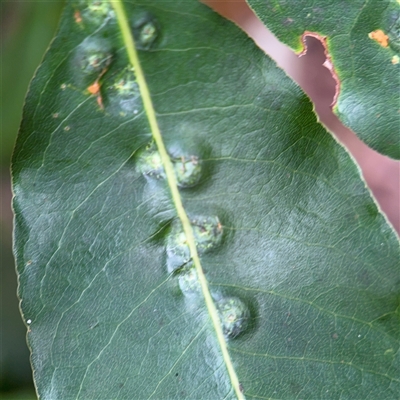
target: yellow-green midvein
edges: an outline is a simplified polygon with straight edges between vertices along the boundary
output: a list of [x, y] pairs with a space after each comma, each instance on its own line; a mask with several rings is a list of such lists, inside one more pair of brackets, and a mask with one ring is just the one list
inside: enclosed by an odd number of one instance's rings
[[198, 254], [192, 229], [189, 219], [183, 206], [181, 197], [179, 192], [173, 167], [163, 141], [156, 117], [151, 98], [139, 60], [136, 50], [134, 41], [121, 0], [112, 0], [110, 2], [114, 8], [128, 55], [130, 62], [134, 68], [144, 107], [150, 126], [152, 134], [164, 166], [167, 181], [172, 194], [172, 198], [185, 233], [193, 262], [195, 266], [207, 308], [211, 318], [232, 385], [238, 399], [244, 400], [244, 396], [241, 391], [239, 381], [227, 348], [227, 344], [222, 329], [217, 311], [209, 289], [208, 285]]

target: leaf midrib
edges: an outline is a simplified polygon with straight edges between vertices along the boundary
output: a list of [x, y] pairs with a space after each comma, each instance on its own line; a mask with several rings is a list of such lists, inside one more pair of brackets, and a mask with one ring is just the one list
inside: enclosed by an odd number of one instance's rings
[[207, 309], [211, 319], [232, 386], [238, 399], [244, 400], [244, 396], [241, 391], [239, 381], [227, 348], [227, 343], [223, 333], [217, 310], [208, 287], [208, 283], [204, 273], [196, 247], [193, 231], [187, 214], [183, 206], [182, 200], [179, 191], [174, 170], [163, 140], [158, 124], [155, 111], [152, 102], [150, 94], [141, 66], [127, 17], [121, 0], [114, 0], [110, 2], [114, 9], [128, 55], [129, 60], [134, 69], [142, 100], [145, 112], [149, 123], [153, 138], [157, 146], [164, 168], [167, 182], [171, 192], [173, 202], [184, 231], [190, 252], [197, 274]]

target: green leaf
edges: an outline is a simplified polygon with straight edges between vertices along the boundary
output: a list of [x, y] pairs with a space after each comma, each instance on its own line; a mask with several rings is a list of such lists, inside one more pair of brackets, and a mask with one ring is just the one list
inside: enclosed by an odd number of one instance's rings
[[323, 0], [246, 0], [267, 27], [282, 41], [298, 52], [303, 51], [302, 34], [318, 35], [324, 43], [338, 81], [338, 97], [334, 110], [344, 124], [351, 128], [371, 147], [396, 159], [400, 159], [400, 143], [399, 134], [400, 118], [399, 107], [400, 65], [400, 6], [398, 0], [367, 1], [363, 0], [348, 1], [344, 0], [331, 2]]
[[15, 245], [22, 313], [27, 324], [34, 376], [39, 396], [44, 399], [281, 398], [395, 398], [400, 391], [400, 314], [399, 245], [396, 235], [377, 208], [348, 153], [317, 122], [310, 101], [298, 87], [235, 26], [195, 0], [134, 2], [72, 2], [66, 6], [60, 29], [30, 87], [13, 161], [14, 207], [16, 216]]

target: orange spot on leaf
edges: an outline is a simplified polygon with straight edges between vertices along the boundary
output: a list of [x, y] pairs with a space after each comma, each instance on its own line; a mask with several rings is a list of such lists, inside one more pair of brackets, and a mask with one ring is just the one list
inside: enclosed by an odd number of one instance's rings
[[99, 75], [95, 82], [88, 87], [87, 89], [90, 94], [98, 96], [97, 97], [97, 102], [99, 106], [103, 111], [104, 109], [104, 107], [102, 98], [100, 90], [101, 89], [101, 85], [99, 82], [101, 78], [105, 73], [107, 71], [107, 67], [103, 69], [103, 70]]
[[378, 29], [368, 34], [369, 38], [374, 40], [378, 42], [382, 47], [388, 47], [389, 42], [389, 38], [382, 30]]
[[77, 9], [74, 13], [74, 16], [75, 22], [79, 24], [82, 23], [82, 18], [80, 13]]
[[87, 89], [89, 92], [90, 93], [94, 95], [99, 93], [100, 91], [100, 85], [98, 81], [96, 80], [93, 84], [88, 87]]
[[100, 109], [104, 110], [104, 107], [102, 98], [100, 90], [101, 87], [99, 82], [97, 79], [94, 83], [87, 88], [87, 89], [91, 95], [96, 95], [97, 101], [98, 106], [99, 104]]
[[103, 102], [100, 90], [101, 86], [97, 79], [94, 83], [87, 88], [90, 94], [95, 95], [96, 95], [97, 101], [97, 103], [102, 110], [104, 109]]
[[100, 94], [98, 94], [97, 99], [97, 103], [102, 111], [103, 109], [104, 111], [104, 107], [102, 98]]

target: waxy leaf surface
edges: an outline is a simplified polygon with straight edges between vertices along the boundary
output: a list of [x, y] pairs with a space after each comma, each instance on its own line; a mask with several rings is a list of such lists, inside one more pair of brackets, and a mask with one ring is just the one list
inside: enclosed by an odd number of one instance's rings
[[[399, 247], [395, 233], [378, 210], [350, 156], [317, 121], [308, 98], [243, 32], [201, 3], [186, 1], [125, 2], [122, 15], [107, 2], [72, 2], [67, 5], [58, 32], [31, 85], [13, 160], [14, 208], [16, 214], [15, 245], [22, 313], [27, 325], [35, 382], [41, 399], [136, 399], [327, 398], [394, 399], [400, 392], [399, 312], [400, 308]], [[130, 29], [135, 37], [140, 68], [131, 66], [134, 49], [129, 47]], [[155, 142], [158, 127], [167, 156]], [[180, 231], [186, 215], [190, 231]], [[191, 247], [196, 240], [199, 263]]]

